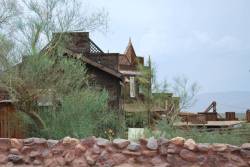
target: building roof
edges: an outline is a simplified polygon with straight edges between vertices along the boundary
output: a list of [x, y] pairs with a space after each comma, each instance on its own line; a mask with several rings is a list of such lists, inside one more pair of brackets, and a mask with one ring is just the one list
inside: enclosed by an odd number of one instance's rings
[[124, 65], [134, 65], [138, 62], [136, 62], [137, 60], [135, 51], [133, 45], [131, 41], [131, 39], [129, 39], [129, 42], [127, 47], [123, 55], [121, 56], [120, 56], [119, 60], [119, 64]]
[[120, 72], [106, 66], [102, 64], [96, 62], [88, 58], [82, 54], [78, 53], [74, 53], [74, 52], [68, 49], [65, 49], [64, 52], [68, 54], [67, 55], [73, 58], [78, 59], [86, 63], [103, 71], [120, 79], [124, 79], [123, 78], [122, 72], [121, 74]]
[[137, 71], [127, 70], [120, 70], [119, 72], [124, 75], [141, 75], [141, 72]]

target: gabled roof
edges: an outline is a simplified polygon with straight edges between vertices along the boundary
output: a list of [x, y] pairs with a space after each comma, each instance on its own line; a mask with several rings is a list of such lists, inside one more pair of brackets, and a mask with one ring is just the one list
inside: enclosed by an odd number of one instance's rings
[[67, 55], [73, 58], [78, 59], [86, 63], [103, 71], [120, 79], [123, 79], [123, 75], [119, 72], [113, 69], [103, 65], [104, 64], [100, 64], [90, 59], [85, 56], [82, 55], [84, 54], [76, 53], [75, 53], [68, 49], [65, 49], [64, 52], [68, 54]]
[[129, 39], [129, 42], [127, 47], [123, 55], [122, 57], [121, 55], [120, 62], [118, 62], [122, 65], [134, 65], [136, 64], [136, 60], [137, 60], [135, 51], [133, 45], [131, 41], [131, 39]]

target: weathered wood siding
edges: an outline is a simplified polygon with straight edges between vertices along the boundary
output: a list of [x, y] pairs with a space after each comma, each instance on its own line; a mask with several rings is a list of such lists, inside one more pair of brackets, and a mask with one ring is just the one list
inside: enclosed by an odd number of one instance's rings
[[22, 126], [22, 122], [18, 116], [14, 107], [11, 103], [1, 103], [0, 106], [0, 138], [21, 138], [25, 137], [24, 134], [24, 132]]
[[91, 66], [87, 64], [87, 70], [90, 78], [90, 82], [94, 84], [95, 84], [95, 86], [100, 88], [101, 89], [105, 89], [108, 91], [109, 95], [109, 105], [113, 108], [117, 109], [121, 109], [122, 108], [122, 104], [121, 91], [120, 79], [98, 69]]

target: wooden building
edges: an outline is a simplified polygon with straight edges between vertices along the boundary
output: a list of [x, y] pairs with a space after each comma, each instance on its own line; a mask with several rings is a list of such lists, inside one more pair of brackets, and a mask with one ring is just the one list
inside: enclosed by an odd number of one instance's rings
[[[64, 37], [67, 39], [64, 45], [65, 51], [64, 55], [73, 58], [78, 59], [86, 64], [88, 74], [90, 79], [89, 82], [97, 87], [101, 88], [105, 88], [108, 92], [110, 96], [109, 103], [112, 108], [119, 109], [123, 109], [124, 99], [138, 99], [140, 95], [139, 92], [139, 86], [136, 81], [136, 77], [141, 74], [137, 69], [138, 63], [144, 65], [144, 57], [137, 57], [133, 46], [131, 40], [129, 40], [128, 46], [123, 54], [119, 53], [106, 53], [101, 50], [90, 38], [88, 32], [68, 32], [66, 33], [55, 33], [54, 36], [55, 40], [59, 36]], [[46, 47], [49, 48], [50, 44]]]

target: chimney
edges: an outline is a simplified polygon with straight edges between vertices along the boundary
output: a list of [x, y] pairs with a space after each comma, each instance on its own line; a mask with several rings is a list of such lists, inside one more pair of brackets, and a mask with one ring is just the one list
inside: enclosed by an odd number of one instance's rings
[[58, 32], [53, 34], [53, 39], [62, 39], [63, 43], [67, 49], [68, 49], [76, 53], [90, 53], [90, 45], [89, 36], [89, 32]]

